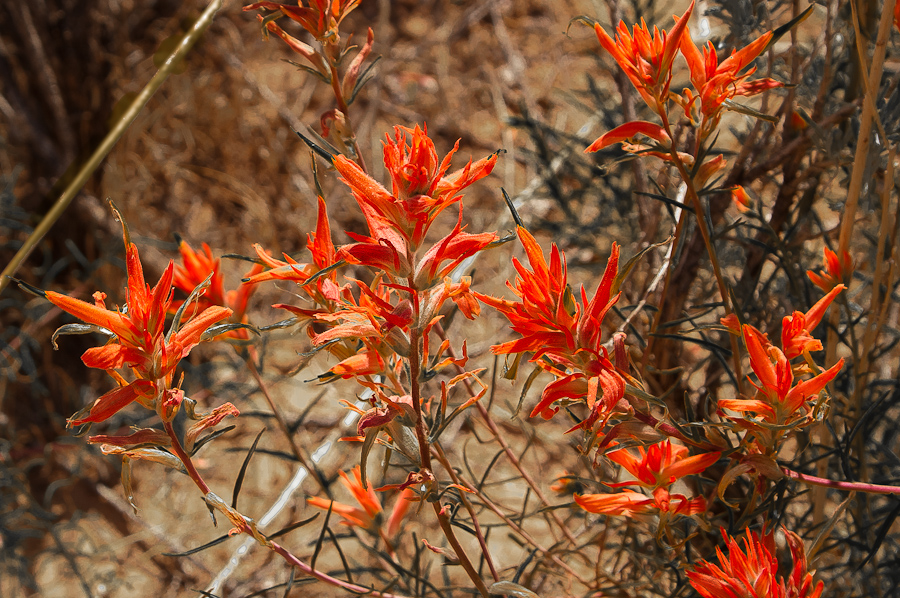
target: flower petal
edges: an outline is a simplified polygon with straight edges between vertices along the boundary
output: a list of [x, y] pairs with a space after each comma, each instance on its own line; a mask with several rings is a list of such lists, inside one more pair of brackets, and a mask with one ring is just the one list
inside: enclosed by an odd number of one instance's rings
[[140, 397], [150, 396], [156, 390], [153, 382], [146, 380], [138, 380], [128, 385], [117, 388], [104, 394], [96, 400], [89, 409], [86, 417], [78, 417], [83, 411], [66, 421], [68, 426], [76, 426], [91, 422], [100, 422], [107, 419]]
[[631, 121], [617, 127], [601, 136], [590, 145], [585, 151], [585, 153], [590, 153], [598, 151], [613, 144], [627, 140], [639, 134], [646, 136], [656, 141], [665, 146], [669, 145], [671, 140], [663, 127], [656, 124], [644, 121]]

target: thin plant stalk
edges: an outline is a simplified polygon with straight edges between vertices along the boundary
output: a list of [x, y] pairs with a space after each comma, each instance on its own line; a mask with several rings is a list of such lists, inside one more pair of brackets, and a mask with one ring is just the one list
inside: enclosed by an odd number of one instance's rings
[[[460, 492], [459, 496], [472, 521], [473, 527], [482, 552], [495, 582], [500, 581], [500, 578], [497, 572], [487, 546], [487, 543], [476, 515], [470, 501], [467, 497], [465, 492]], [[455, 483], [460, 484], [459, 479], [455, 471], [441, 448], [439, 444], [435, 443], [432, 447], [438, 460], [449, 474]]]
[[578, 581], [589, 587], [590, 583], [550, 550], [543, 546], [523, 528], [515, 522], [496, 504], [488, 498], [473, 484], [464, 479], [454, 469], [448, 469], [453, 481], [471, 490], [485, 506], [501, 519], [515, 533], [528, 544], [549, 558], [557, 565]]
[[[513, 466], [536, 495], [544, 506], [550, 506], [548, 499], [533, 478], [521, 464], [518, 458], [503, 437], [495, 423], [491, 418], [486, 408], [478, 401], [474, 405], [493, 436], [498, 443]], [[551, 511], [550, 516], [566, 538], [574, 546], [578, 546], [578, 542], [572, 533], [556, 513]], [[437, 323], [434, 328], [441, 340], [446, 340], [446, 335], [440, 323]], [[476, 392], [468, 380], [463, 380], [464, 386], [471, 397], [476, 396]], [[458, 358], [452, 346], [448, 348], [448, 354], [454, 359]], [[461, 375], [465, 370], [458, 364], [454, 364], [457, 371]]]
[[[395, 594], [381, 592], [338, 579], [318, 570], [301, 560], [279, 544], [266, 538], [251, 524], [252, 520], [232, 509], [229, 513], [223, 507], [216, 506], [229, 520], [238, 532], [247, 534], [255, 538], [262, 544], [280, 556], [289, 564], [296, 567], [303, 573], [329, 584], [355, 594], [363, 594], [375, 596], [382, 598], [406, 598]], [[210, 497], [212, 492], [192, 462], [191, 458], [183, 448], [171, 422], [164, 422], [165, 429], [172, 442], [172, 450], [183, 464], [190, 478], [206, 497]]]
[[851, 482], [837, 481], [801, 473], [792, 470], [786, 467], [781, 466], [780, 469], [786, 477], [809, 484], [845, 491], [857, 491], [869, 494], [887, 494], [900, 495], [900, 487], [894, 486], [874, 484], [863, 482]]
[[5, 288], [11, 278], [65, 211], [76, 195], [80, 191], [149, 101], [173, 71], [186, 56], [200, 37], [210, 25], [217, 12], [222, 7], [222, 0], [211, 0], [208, 6], [184, 36], [156, 73], [129, 105], [121, 117], [82, 166], [45, 216], [35, 228], [9, 263], [0, 274], [0, 293]]
[[277, 405], [269, 392], [266, 384], [257, 368], [252, 354], [247, 356], [245, 362], [248, 369], [259, 387], [271, 410], [282, 433], [288, 441], [292, 453], [302, 466], [306, 468], [319, 486], [319, 487], [326, 490], [328, 486], [320, 477], [318, 471], [310, 462], [310, 461], [297, 444], [288, 426], [283, 414]]
[[[722, 300], [726, 315], [731, 315], [733, 310], [727, 288], [711, 235], [705, 216], [705, 211], [690, 175], [673, 145], [671, 153], [672, 160], [687, 188], [687, 194], [693, 205], [698, 226], [709, 256]], [[742, 369], [737, 338], [733, 335], [728, 335], [730, 340], [734, 370], [737, 381], [738, 394], [743, 393]], [[660, 110], [660, 115], [667, 133], [671, 139], [675, 139], [672, 129], [664, 110]]]
[[[865, 99], [860, 119], [860, 126], [847, 197], [843, 212], [838, 247], [838, 256], [848, 250], [853, 230], [864, 178], [873, 124], [877, 115], [874, 98], [880, 86], [886, 53], [888, 39], [891, 29], [893, 13], [889, 5], [894, 4], [889, 0], [885, 0], [879, 24], [879, 28], [865, 91]], [[864, 55], [859, 58], [864, 61]]]
[[[410, 330], [409, 368], [411, 399], [415, 415], [415, 430], [418, 441], [422, 468], [427, 476], [434, 476], [431, 463], [431, 452], [427, 437], [427, 433], [421, 407], [421, 394], [419, 381], [420, 373], [420, 354], [419, 350], [422, 339], [422, 330], [418, 321], [420, 314], [418, 309], [419, 301], [413, 296], [415, 309], [415, 324]], [[439, 501], [435, 501], [433, 505], [439, 524], [446, 538], [451, 545], [466, 573], [484, 598], [488, 598], [489, 594], [488, 588], [475, 569], [456, 536], [445, 512]], [[414, 280], [411, 276], [407, 281], [413, 295], [417, 293]]]

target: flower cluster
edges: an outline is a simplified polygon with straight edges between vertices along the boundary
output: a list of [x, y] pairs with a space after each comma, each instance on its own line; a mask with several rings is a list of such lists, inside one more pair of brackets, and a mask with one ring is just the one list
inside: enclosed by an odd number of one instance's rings
[[[182, 397], [171, 388], [176, 366], [202, 339], [208, 328], [232, 315], [232, 310], [220, 305], [184, 306], [167, 330], [165, 323], [173, 301], [174, 262], [170, 261], [157, 284], [152, 288], [146, 283], [137, 247], [131, 241], [123, 220], [128, 280], [126, 304], [119, 310], [108, 309], [105, 303], [106, 293], [94, 292], [94, 304], [51, 291], [42, 293], [51, 303], [91, 325], [95, 331], [107, 335], [110, 340], [107, 344], [87, 350], [81, 357], [86, 366], [106, 370], [119, 385], [67, 420], [70, 426], [103, 421], [135, 401], [150, 409], [156, 410], [164, 420], [170, 421]], [[55, 335], [82, 332], [81, 328], [63, 326]], [[130, 382], [117, 371], [124, 367], [129, 368], [135, 378]]]
[[554, 244], [549, 265], [534, 237], [520, 226], [517, 232], [529, 262], [530, 269], [514, 258], [513, 263], [518, 275], [512, 290], [519, 298], [518, 302], [476, 293], [481, 301], [499, 311], [510, 321], [511, 327], [521, 338], [491, 347], [495, 354], [532, 354], [531, 361], [556, 377], [545, 388], [539, 402], [531, 411], [531, 417], [539, 415], [548, 420], [559, 411], [560, 405], [572, 402], [585, 403], [589, 415], [575, 427], [589, 431], [599, 422], [605, 423], [624, 397], [625, 379], [610, 360], [607, 350], [603, 345], [602, 324], [606, 314], [618, 300], [619, 295], [614, 289], [618, 267], [618, 246], [613, 244], [606, 268], [593, 298], [589, 299], [583, 285], [577, 298], [568, 285], [566, 259]]
[[[430, 373], [452, 364], [465, 365], [465, 343], [462, 358], [442, 357], [450, 348], [446, 340], [434, 351], [429, 340], [432, 329], [440, 321], [443, 305], [451, 300], [466, 318], [474, 319], [481, 309], [470, 288], [471, 278], [464, 276], [453, 278], [449, 275], [463, 260], [483, 250], [499, 239], [495, 233], [464, 233], [461, 205], [456, 224], [445, 237], [430, 243], [426, 237], [437, 217], [449, 206], [460, 202], [462, 190], [490, 173], [497, 161], [496, 153], [449, 173], [451, 161], [459, 142], [441, 161], [424, 127], [397, 127], [384, 144], [384, 164], [392, 182], [390, 191], [364, 172], [358, 163], [342, 155], [333, 157], [333, 166], [354, 197], [368, 225], [369, 235], [348, 234], [353, 242], [336, 247], [333, 243], [324, 200], [320, 197], [317, 229], [307, 244], [314, 261], [305, 265], [285, 255], [283, 261], [272, 258], [258, 245], [255, 252], [266, 269], [245, 280], [247, 285], [269, 280], [295, 281], [307, 305], [275, 305], [292, 313], [297, 324], [314, 324], [306, 328], [315, 350], [326, 350], [339, 361], [317, 378], [323, 383], [338, 378], [353, 378], [373, 391], [371, 409], [362, 416], [358, 439], [365, 439], [365, 453], [381, 431], [389, 432], [395, 447], [412, 437], [401, 449], [414, 463], [422, 461], [412, 432], [419, 414], [412, 401], [412, 381], [406, 378], [412, 366], [421, 371], [430, 364]], [[375, 273], [370, 283], [348, 277], [346, 285], [337, 284], [337, 269], [346, 264], [369, 268]], [[441, 410], [446, 408], [449, 391], [459, 382], [477, 377], [469, 371], [441, 385]], [[465, 401], [458, 409], [473, 404]], [[406, 411], [396, 406], [407, 403]]]
[[[740, 418], [728, 417], [740, 426], [752, 430], [756, 441], [771, 450], [775, 448], [786, 429], [804, 425], [810, 422], [813, 408], [810, 404], [843, 367], [843, 358], [826, 370], [820, 372], [813, 362], [810, 352], [823, 350], [821, 342], [812, 336], [811, 331], [818, 325], [831, 302], [846, 287], [839, 284], [805, 313], [796, 311], [782, 320], [781, 349], [770, 343], [767, 336], [751, 325], [745, 323], [739, 329], [750, 357], [750, 365], [759, 383], [753, 385], [757, 392], [754, 398], [720, 399], [718, 407], [740, 413]], [[735, 317], [723, 319], [723, 323], [734, 333], [739, 332]], [[798, 377], [815, 371], [811, 378], [798, 381]], [[791, 360], [803, 356], [803, 363], [792, 365]]]
[[788, 576], [779, 575], [779, 561], [775, 552], [774, 534], [770, 532], [762, 535], [750, 531], [743, 540], [743, 548], [722, 529], [721, 533], [728, 549], [727, 557], [720, 548], [716, 549], [718, 564], [704, 560], [686, 574], [691, 584], [703, 598], [740, 597], [796, 598], [820, 598], [824, 589], [824, 583], [813, 581], [813, 572], [808, 571], [806, 555], [801, 538], [789, 530], [783, 530], [791, 551], [792, 565]]
[[810, 270], [806, 272], [812, 283], [827, 293], [831, 291], [837, 286], [843, 283], [848, 285], [853, 271], [853, 262], [848, 252], [843, 251], [839, 257], [837, 253], [826, 247], [823, 250], [823, 256], [824, 272], [820, 274]]
[[[201, 294], [195, 298], [195, 309], [204, 310], [216, 306], [226, 307], [231, 310], [230, 321], [235, 324], [248, 324], [248, 319], [246, 313], [249, 300], [256, 288], [249, 285], [241, 285], [238, 289], [225, 291], [220, 258], [214, 258], [211, 249], [206, 243], [202, 243], [202, 252], [195, 251], [186, 241], [180, 239], [178, 248], [182, 260], [182, 264], [175, 264], [173, 286], [190, 296], [196, 288], [209, 278], [209, 284]], [[249, 332], [244, 328], [236, 327], [236, 329], [226, 332], [222, 337], [238, 342], [246, 342], [249, 338]], [[263, 268], [257, 263], [244, 276], [251, 277], [261, 272]], [[169, 309], [177, 311], [184, 305], [184, 301], [174, 300]]]
[[[273, 33], [283, 40], [295, 52], [302, 56], [310, 66], [295, 63], [298, 67], [311, 73], [330, 86], [335, 96], [337, 107], [324, 112], [320, 118], [323, 135], [331, 141], [341, 152], [349, 154], [361, 161], [348, 109], [355, 100], [359, 92], [372, 75], [373, 61], [367, 68], [362, 67], [372, 51], [374, 40], [374, 32], [369, 27], [366, 41], [351, 61], [345, 65], [345, 60], [355, 46], [342, 43], [339, 28], [345, 17], [359, 5], [360, 0], [312, 0], [307, 7], [300, 2], [295, 6], [269, 1], [257, 2], [243, 7], [244, 11], [260, 9], [274, 11], [267, 16], [258, 15], [264, 34]], [[283, 15], [297, 23], [315, 39], [318, 47], [314, 47], [289, 34], [274, 21]]]
[[640, 460], [625, 448], [607, 453], [606, 457], [625, 468], [636, 480], [607, 484], [612, 488], [636, 485], [651, 491], [651, 496], [631, 490], [614, 493], [575, 495], [575, 502], [586, 511], [599, 514], [633, 516], [641, 514], [660, 513], [689, 516], [705, 513], [707, 506], [705, 498], [701, 497], [690, 499], [682, 494], [670, 494], [669, 487], [683, 477], [700, 473], [717, 461], [721, 453], [717, 451], [688, 456], [688, 447], [673, 444], [668, 440], [653, 445], [646, 449], [639, 447]]
[[[724, 156], [718, 155], [705, 160], [702, 145], [717, 129], [723, 110], [733, 107], [733, 99], [740, 96], [749, 97], [783, 85], [770, 78], [748, 80], [755, 71], [750, 65], [771, 42], [773, 33], [768, 32], [740, 50], [735, 50], [721, 62], [713, 46], [709, 41], [702, 51], [694, 44], [687, 25], [694, 9], [694, 1], [669, 32], [654, 27], [652, 36], [643, 20], [629, 32], [624, 22], [620, 22], [613, 40], [598, 23], [594, 28], [601, 46], [613, 57], [649, 107], [661, 119], [661, 124], [644, 121], [629, 121], [600, 136], [584, 151], [595, 152], [617, 143], [623, 143], [623, 149], [631, 153], [654, 156], [667, 161], [679, 162], [692, 171], [693, 183], [697, 189], [703, 189], [726, 164]], [[674, 145], [668, 105], [671, 100], [680, 105], [690, 123], [697, 128], [695, 147], [690, 151], [683, 151]], [[692, 89], [684, 89], [681, 95], [670, 93], [670, 85], [673, 75], [674, 59], [680, 51], [689, 66]], [[638, 136], [650, 139], [650, 144], [631, 141]], [[703, 164], [694, 164], [703, 158]]]

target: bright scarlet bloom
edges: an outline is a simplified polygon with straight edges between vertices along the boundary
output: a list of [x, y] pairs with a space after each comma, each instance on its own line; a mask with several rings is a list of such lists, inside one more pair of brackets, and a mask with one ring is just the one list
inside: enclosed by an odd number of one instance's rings
[[782, 326], [782, 346], [785, 356], [789, 360], [810, 351], [819, 351], [823, 348], [821, 342], [811, 336], [811, 332], [820, 322], [825, 312], [837, 295], [846, 288], [843, 284], [838, 284], [804, 314], [796, 311], [790, 316], [784, 316]]
[[647, 450], [639, 446], [640, 459], [625, 448], [607, 453], [609, 459], [623, 466], [636, 480], [608, 484], [614, 488], [637, 485], [652, 491], [652, 497], [630, 490], [615, 493], [575, 496], [576, 503], [589, 512], [601, 514], [632, 516], [636, 514], [657, 511], [683, 515], [694, 515], [705, 511], [706, 501], [701, 497], [690, 499], [680, 494], [670, 494], [668, 487], [684, 476], [700, 473], [719, 459], [720, 451], [689, 456], [687, 447], [672, 444], [668, 440], [650, 446]]
[[672, 74], [672, 65], [694, 7], [694, 1], [669, 32], [654, 27], [652, 35], [642, 18], [640, 25], [635, 24], [631, 33], [622, 20], [617, 27], [615, 40], [609, 36], [599, 24], [595, 24], [595, 32], [602, 47], [611, 54], [646, 102], [655, 112], [660, 113], [667, 100]]
[[836, 286], [846, 281], [848, 282], [853, 271], [853, 262], [848, 252], [844, 251], [840, 257], [833, 251], [826, 247], [823, 250], [823, 254], [824, 274], [819, 274], [811, 270], [806, 272], [811, 282], [826, 292], [830, 291]]
[[105, 293], [94, 293], [94, 304], [50, 291], [45, 292], [45, 297], [56, 306], [89, 324], [100, 327], [115, 337], [115, 342], [87, 350], [81, 358], [88, 367], [112, 371], [128, 365], [138, 379], [129, 384], [120, 375], [110, 372], [121, 385], [97, 399], [91, 407], [80, 412], [69, 420], [69, 425], [103, 421], [135, 400], [153, 409], [162, 392], [170, 386], [176, 365], [201, 341], [201, 335], [212, 325], [230, 316], [233, 310], [220, 306], [211, 306], [194, 316], [179, 323], [173, 323], [167, 333], [164, 322], [172, 301], [174, 265], [171, 261], [156, 285], [152, 289], [145, 281], [137, 247], [131, 242], [125, 228], [126, 263], [128, 278], [127, 302], [124, 310], [109, 310], [105, 304]]
[[783, 352], [766, 341], [764, 335], [750, 325], [743, 325], [743, 335], [750, 358], [751, 366], [759, 381], [757, 397], [753, 399], [724, 399], [719, 401], [719, 407], [733, 410], [741, 413], [752, 412], [759, 414], [769, 423], [783, 424], [795, 420], [797, 416], [805, 416], [811, 408], [807, 402], [817, 397], [827, 384], [833, 380], [842, 367], [844, 362], [843, 357], [833, 366], [810, 379], [795, 383], [794, 373], [789, 361]]
[[687, 447], [673, 444], [667, 440], [650, 446], [646, 451], [643, 447], [638, 447], [640, 458], [636, 458], [628, 449], [621, 449], [607, 453], [607, 457], [621, 465], [638, 480], [611, 484], [611, 488], [637, 484], [652, 489], [671, 485], [684, 476], [700, 473], [717, 461], [721, 453], [714, 452], [688, 456], [689, 451]]
[[591, 513], [616, 516], [634, 517], [638, 515], [651, 515], [665, 513], [676, 515], [690, 516], [705, 513], [707, 505], [706, 500], [702, 497], [690, 499], [680, 494], [668, 494], [658, 497], [656, 495], [650, 496], [628, 489], [615, 493], [608, 493], [575, 495], [574, 500], [583, 509]]
[[343, 518], [342, 525], [359, 527], [372, 533], [380, 535], [387, 545], [391, 548], [391, 540], [400, 530], [400, 526], [404, 517], [416, 499], [415, 492], [409, 488], [403, 489], [398, 495], [394, 506], [387, 520], [384, 520], [383, 509], [380, 499], [371, 486], [363, 487], [359, 465], [352, 469], [353, 479], [342, 471], [340, 474], [342, 483], [352, 494], [359, 506], [353, 506], [318, 497], [307, 498], [307, 502], [312, 506], [326, 510], [330, 508]]
[[589, 147], [585, 149], [585, 153], [590, 153], [598, 151], [616, 143], [622, 142], [630, 139], [638, 135], [643, 135], [655, 141], [664, 147], [671, 144], [671, 140], [663, 127], [655, 124], [644, 121], [631, 121], [619, 126], [604, 134], [592, 143]]
[[686, 110], [689, 116], [692, 105], [699, 98], [700, 110], [703, 120], [700, 137], [704, 138], [714, 130], [718, 123], [725, 102], [739, 96], [752, 96], [773, 88], [783, 86], [780, 82], [767, 78], [751, 81], [746, 81], [757, 69], [751, 68], [742, 73], [759, 55], [768, 45], [772, 37], [772, 32], [767, 32], [744, 48], [733, 51], [731, 55], [720, 63], [714, 47], [709, 41], [701, 53], [692, 40], [688, 29], [680, 39], [681, 51], [687, 61], [690, 71], [692, 84], [700, 95], [696, 96], [689, 90], [685, 90]]
[[323, 42], [337, 35], [337, 30], [342, 20], [359, 5], [361, 0], [311, 0], [305, 8], [301, 0], [295, 6], [268, 1], [259, 2], [243, 7], [244, 11], [253, 10], [258, 8], [279, 11], [298, 23], [319, 41]]
[[743, 548], [722, 529], [722, 534], [729, 552], [727, 558], [720, 547], [716, 549], [719, 564], [703, 561], [687, 573], [690, 583], [703, 598], [820, 598], [825, 584], [814, 582], [813, 573], [807, 570], [807, 561], [802, 539], [794, 533], [783, 529], [792, 555], [792, 567], [789, 575], [785, 577], [778, 575], [779, 563], [775, 551], [774, 533], [761, 536], [751, 531], [743, 540]]
[[736, 186], [731, 193], [732, 200], [737, 208], [741, 212], [745, 212], [749, 210], [751, 205], [751, 199], [749, 195], [743, 187], [744, 186]]
[[[497, 155], [493, 154], [452, 173], [447, 175], [453, 154], [458, 150], [459, 141], [441, 162], [435, 150], [433, 142], [427, 135], [427, 128], [409, 128], [396, 126], [393, 140], [389, 136], [384, 144], [384, 163], [392, 181], [391, 193], [369, 176], [353, 161], [339, 155], [334, 160], [334, 165], [352, 191], [365, 217], [370, 230], [371, 238], [356, 238], [362, 243], [371, 245], [375, 260], [396, 266], [411, 255], [422, 243], [427, 232], [437, 215], [450, 205], [462, 199], [459, 193], [466, 187], [491, 173], [496, 163]], [[342, 251], [342, 257], [348, 255], [361, 255], [346, 247]], [[410, 271], [413, 265], [407, 263], [403, 265]], [[378, 246], [385, 247], [379, 253]]]
[[[333, 268], [338, 262], [337, 253], [333, 243], [325, 202], [322, 197], [318, 197], [318, 207], [316, 231], [308, 234], [307, 249], [312, 257], [312, 263], [300, 263], [284, 253], [284, 261], [273, 258], [258, 243], [253, 246], [260, 262], [269, 269], [264, 271], [255, 269], [242, 280], [247, 286], [270, 280], [282, 280], [295, 282], [303, 287], [304, 291], [319, 303], [339, 301], [341, 289], [336, 282], [336, 273]], [[310, 318], [318, 310], [298, 310]], [[315, 286], [306, 284], [315, 275]], [[316, 275], [327, 268], [333, 269], [323, 275]], [[296, 309], [289, 306], [279, 304], [274, 307]]]
[[[182, 265], [176, 264], [173, 283], [175, 287], [189, 294], [211, 274], [209, 286], [196, 300], [196, 309], [201, 311], [213, 306], [224, 306], [232, 310], [231, 322], [246, 323], [247, 319], [245, 313], [249, 299], [255, 290], [254, 286], [242, 285], [236, 290], [225, 291], [220, 258], [214, 258], [209, 246], [203, 242], [201, 252], [195, 251], [186, 241], [180, 240], [179, 249], [182, 259]], [[228, 337], [246, 341], [249, 336], [246, 330], [240, 329], [227, 333]], [[251, 277], [262, 272], [263, 266], [256, 264], [243, 277]], [[181, 305], [182, 301], [173, 301], [170, 309], [177, 310]]]
[[900, 2], [895, 2], [894, 9], [894, 24], [896, 29], [900, 32]]
[[589, 300], [582, 285], [579, 302], [567, 284], [567, 269], [564, 257], [555, 245], [551, 248], [550, 263], [547, 263], [537, 242], [523, 227], [516, 230], [530, 264], [530, 270], [514, 258], [512, 262], [518, 274], [514, 287], [508, 284], [520, 301], [506, 300], [476, 293], [478, 299], [503, 313], [521, 338], [491, 347], [494, 354], [534, 353], [531, 360], [558, 377], [544, 389], [541, 400], [531, 413], [532, 418], [538, 414], [549, 420], [560, 408], [555, 402], [568, 399], [585, 402], [592, 413], [580, 426], [588, 430], [624, 397], [625, 382], [608, 358], [608, 353], [602, 345], [602, 323], [606, 314], [618, 300], [619, 294], [613, 294], [613, 287], [618, 270], [618, 247], [614, 242], [606, 268], [593, 298]]

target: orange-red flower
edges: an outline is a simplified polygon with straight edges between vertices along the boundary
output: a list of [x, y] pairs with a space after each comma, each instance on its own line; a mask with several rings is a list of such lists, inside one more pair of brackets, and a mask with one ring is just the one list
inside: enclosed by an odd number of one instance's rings
[[801, 538], [792, 532], [783, 529], [792, 555], [792, 567], [789, 575], [785, 577], [778, 574], [779, 564], [775, 551], [774, 535], [770, 533], [761, 535], [750, 531], [743, 541], [743, 548], [722, 529], [722, 534], [729, 552], [727, 558], [721, 548], [717, 548], [718, 565], [708, 561], [702, 561], [694, 569], [687, 572], [690, 583], [703, 598], [820, 598], [825, 585], [821, 582], [814, 583], [813, 572], [807, 571], [807, 559]]
[[332, 37], [336, 36], [338, 27], [343, 19], [358, 6], [361, 0], [311, 0], [308, 7], [304, 7], [302, 1], [298, 1], [297, 6], [288, 5], [269, 1], [257, 2], [244, 7], [244, 11], [253, 10], [258, 8], [279, 11], [298, 23], [319, 41], [323, 42]]
[[[232, 310], [231, 320], [238, 323], [246, 323], [245, 314], [248, 302], [255, 289], [253, 285], [242, 285], [236, 290], [225, 291], [221, 267], [221, 259], [213, 257], [212, 251], [206, 243], [202, 243], [202, 252], [196, 252], [186, 241], [180, 240], [179, 249], [182, 259], [182, 265], [176, 264], [173, 282], [175, 287], [190, 295], [196, 287], [202, 283], [212, 274], [208, 287], [196, 300], [196, 308], [201, 311], [213, 306], [224, 306]], [[244, 340], [248, 338], [247, 330], [240, 329], [229, 332], [226, 336]], [[256, 264], [244, 275], [245, 279], [262, 272], [263, 266]], [[170, 309], [177, 310], [181, 305], [182, 301], [173, 301]]]
[[636, 484], [652, 489], [671, 485], [680, 478], [701, 472], [718, 460], [720, 452], [704, 453], [688, 457], [689, 449], [681, 445], [674, 445], [668, 440], [653, 445], [646, 449], [639, 447], [640, 459], [636, 458], [628, 449], [622, 449], [606, 453], [607, 457], [621, 465], [635, 477], [637, 481], [628, 481], [609, 485], [613, 488]]
[[833, 251], [826, 247], [823, 250], [824, 274], [819, 274], [811, 270], [806, 272], [811, 282], [826, 292], [831, 291], [835, 286], [844, 282], [849, 283], [849, 279], [853, 271], [853, 262], [848, 252], [844, 251], [840, 257]]
[[[254, 248], [260, 262], [269, 269], [264, 271], [258, 270], [249, 273], [243, 280], [246, 286], [269, 280], [280, 280], [291, 281], [301, 285], [306, 293], [321, 303], [326, 301], [339, 302], [341, 289], [336, 282], [336, 273], [333, 267], [339, 262], [333, 242], [325, 203], [323, 197], [318, 197], [318, 209], [316, 231], [308, 234], [307, 249], [312, 257], [312, 263], [300, 263], [284, 253], [284, 261], [273, 258], [261, 245], [255, 243]], [[310, 318], [317, 310], [299, 310]], [[307, 282], [314, 277], [315, 287]], [[274, 307], [293, 309], [289, 306], [278, 305]], [[327, 273], [316, 275], [331, 267]]]
[[391, 193], [369, 176], [354, 162], [343, 156], [334, 158], [334, 165], [352, 191], [365, 217], [372, 237], [356, 239], [370, 246], [371, 257], [350, 246], [342, 249], [341, 256], [355, 256], [363, 264], [362, 259], [372, 259], [396, 269], [405, 268], [407, 276], [413, 264], [403, 262], [420, 246], [429, 228], [438, 214], [451, 204], [461, 199], [460, 191], [490, 173], [496, 163], [497, 155], [493, 154], [448, 175], [451, 158], [458, 148], [459, 141], [443, 160], [439, 161], [433, 142], [427, 135], [427, 128], [409, 128], [396, 126], [394, 139], [388, 138], [384, 145], [384, 163], [392, 181]]
[[640, 25], [635, 24], [631, 34], [622, 20], [617, 28], [615, 40], [609, 36], [599, 24], [595, 24], [595, 32], [602, 47], [611, 54], [646, 102], [655, 112], [660, 113], [667, 100], [672, 74], [672, 65], [694, 6], [694, 1], [669, 32], [654, 27], [652, 36], [642, 18]]
[[602, 135], [592, 143], [589, 147], [585, 149], [585, 153], [590, 153], [598, 151], [616, 143], [622, 142], [633, 138], [637, 135], [643, 135], [655, 141], [664, 147], [671, 145], [671, 140], [663, 127], [646, 121], [632, 121], [623, 124]]
[[743, 335], [750, 358], [751, 366], [759, 381], [757, 397], [753, 399], [721, 399], [718, 406], [742, 413], [751, 412], [759, 414], [769, 423], [783, 424], [795, 420], [797, 415], [805, 415], [812, 408], [806, 403], [817, 397], [827, 384], [832, 381], [843, 366], [843, 358], [830, 368], [809, 379], [795, 383], [793, 368], [783, 352], [767, 342], [764, 335], [750, 325], [743, 325]]
[[632, 516], [636, 514], [658, 511], [683, 515], [694, 515], [705, 511], [707, 501], [702, 497], [690, 499], [680, 494], [670, 494], [668, 487], [684, 476], [700, 473], [717, 461], [721, 453], [717, 451], [690, 456], [686, 447], [673, 444], [668, 440], [650, 446], [647, 450], [639, 446], [640, 458], [635, 457], [627, 448], [613, 451], [605, 455], [622, 466], [637, 479], [608, 485], [614, 488], [636, 485], [644, 487], [651, 491], [652, 497], [629, 489], [615, 493], [575, 496], [576, 503], [589, 512], [601, 514]]
[[820, 322], [825, 312], [837, 295], [847, 287], [839, 283], [805, 313], [795, 311], [791, 316], [784, 316], [782, 326], [782, 348], [786, 358], [790, 360], [806, 352], [822, 350], [822, 345], [820, 341], [811, 336], [811, 332]]
[[[55, 305], [89, 324], [97, 326], [114, 338], [115, 342], [87, 350], [81, 358], [88, 367], [109, 370], [120, 386], [97, 399], [91, 407], [80, 412], [69, 420], [69, 425], [103, 421], [135, 400], [139, 400], [146, 406], [153, 408], [160, 395], [171, 384], [175, 367], [201, 340], [201, 335], [212, 325], [230, 316], [232, 311], [226, 307], [211, 305], [198, 314], [180, 322], [173, 322], [167, 332], [165, 328], [165, 319], [172, 301], [174, 265], [171, 261], [156, 285], [152, 289], [145, 281], [137, 247], [131, 242], [125, 228], [126, 263], [128, 278], [127, 302], [124, 310], [109, 310], [105, 304], [105, 293], [94, 293], [94, 304], [50, 291], [45, 292], [45, 297]], [[113, 371], [124, 366], [130, 367], [138, 379], [130, 384]]]
[[732, 189], [731, 195], [732, 201], [740, 212], [745, 212], [750, 209], [751, 203], [751, 199], [749, 195], [743, 187], [744, 186], [737, 186]]
[[618, 247], [614, 242], [606, 268], [593, 298], [589, 300], [582, 286], [579, 302], [567, 283], [567, 270], [564, 257], [556, 246], [552, 246], [549, 266], [536, 240], [521, 226], [516, 230], [529, 261], [530, 270], [514, 258], [513, 264], [518, 274], [514, 287], [509, 285], [520, 301], [511, 301], [477, 293], [478, 299], [503, 313], [521, 338], [493, 346], [492, 353], [499, 354], [533, 353], [531, 360], [558, 377], [546, 387], [538, 404], [531, 412], [532, 417], [540, 414], [547, 420], [560, 410], [554, 403], [568, 399], [585, 402], [592, 413], [578, 426], [589, 429], [624, 397], [625, 383], [608, 358], [608, 353], [602, 345], [602, 320], [620, 296], [613, 293], [613, 286], [618, 270]]
[[766, 33], [740, 50], [732, 51], [731, 55], [720, 63], [714, 47], [710, 41], [704, 46], [702, 54], [693, 42], [688, 29], [680, 39], [681, 51], [687, 61], [690, 70], [691, 82], [699, 96], [694, 96], [690, 90], [685, 90], [685, 109], [689, 116], [691, 107], [699, 97], [700, 103], [700, 112], [703, 118], [700, 136], [704, 138], [714, 130], [718, 123], [723, 104], [737, 96], [753, 96], [771, 88], [783, 86], [780, 82], [767, 78], [750, 81], [745, 81], [757, 70], [753, 67], [741, 74], [759, 55], [768, 45], [772, 37], [772, 32]]
[[895, 2], [894, 9], [894, 24], [896, 29], [900, 32], [900, 2]]
[[702, 514], [706, 511], [707, 504], [705, 498], [701, 497], [690, 499], [683, 495], [666, 493], [664, 497], [650, 496], [628, 489], [615, 493], [608, 493], [575, 495], [574, 500], [580, 507], [589, 512], [597, 514], [632, 517], [645, 514], [650, 515], [664, 513], [687, 516]]
[[371, 486], [363, 487], [359, 465], [352, 469], [353, 479], [344, 472], [340, 472], [341, 480], [343, 484], [352, 494], [359, 506], [353, 506], [318, 497], [307, 498], [307, 502], [312, 506], [326, 510], [330, 508], [343, 518], [342, 524], [361, 528], [381, 536], [390, 548], [390, 541], [399, 531], [403, 519], [416, 498], [415, 492], [409, 488], [403, 489], [398, 495], [394, 506], [387, 520], [384, 520], [383, 509], [380, 499]]
[[[348, 291], [342, 293], [340, 307], [332, 312], [313, 313], [309, 316], [330, 327], [322, 333], [310, 332], [314, 345], [326, 348], [342, 360], [319, 378], [324, 382], [338, 376], [345, 378], [384, 373], [385, 363], [381, 353], [399, 352], [404, 353], [409, 349], [408, 329], [414, 319], [410, 301], [401, 301], [394, 306], [395, 291], [387, 285], [379, 284], [372, 288], [359, 281], [355, 281], [360, 292], [358, 300]], [[359, 340], [363, 346], [351, 352], [342, 344], [333, 342], [344, 339]], [[277, 305], [299, 315], [304, 315], [305, 310], [284, 305]]]

